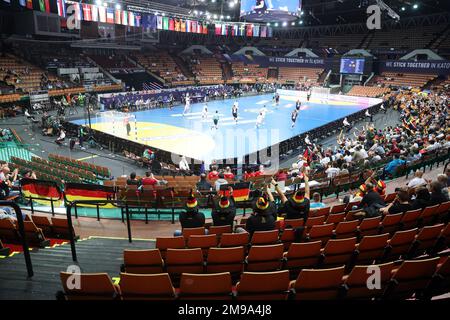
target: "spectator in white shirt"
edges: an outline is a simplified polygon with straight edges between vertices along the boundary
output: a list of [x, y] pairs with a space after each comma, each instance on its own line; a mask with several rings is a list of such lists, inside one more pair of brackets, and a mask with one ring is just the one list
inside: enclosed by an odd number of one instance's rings
[[338, 175], [339, 175], [340, 170], [335, 163], [331, 163], [326, 170], [327, 178], [331, 179]]
[[408, 182], [407, 186], [410, 188], [415, 188], [419, 186], [426, 185], [427, 183], [425, 179], [423, 177], [423, 172], [419, 170], [417, 170], [414, 175], [414, 178]]
[[187, 161], [185, 156], [182, 156], [182, 157], [179, 164], [179, 169], [184, 172], [189, 172], [190, 170], [189, 165]]

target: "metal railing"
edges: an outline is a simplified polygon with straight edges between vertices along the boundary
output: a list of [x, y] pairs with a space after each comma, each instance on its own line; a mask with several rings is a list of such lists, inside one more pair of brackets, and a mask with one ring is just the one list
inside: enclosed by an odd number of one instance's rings
[[22, 212], [19, 206], [15, 203], [11, 201], [0, 201], [0, 207], [10, 207], [14, 209], [16, 216], [18, 226], [18, 230], [20, 237], [21, 242], [24, 255], [27, 272], [29, 278], [33, 277], [34, 274], [33, 269], [28, 243], [24, 226], [24, 222]]

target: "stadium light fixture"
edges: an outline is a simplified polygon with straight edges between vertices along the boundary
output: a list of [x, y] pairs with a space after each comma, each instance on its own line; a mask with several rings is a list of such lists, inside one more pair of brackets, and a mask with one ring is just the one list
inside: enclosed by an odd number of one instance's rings
[[225, 18], [228, 20], [232, 19], [231, 18], [229, 15]]
[[223, 14], [222, 16], [221, 14], [220, 19], [223, 20], [224, 18]]
[[287, 26], [287, 22], [285, 20], [282, 24], [283, 27], [286, 27]]
[[101, 6], [102, 5], [102, 1], [100, 0], [96, 0], [96, 2], [95, 2], [97, 6]]
[[278, 22], [273, 25], [276, 27], [278, 27], [279, 26]]
[[116, 10], [120, 10], [121, 9], [121, 5], [120, 4], [116, 4], [115, 7]]
[[217, 14], [214, 14], [213, 18], [216, 19], [218, 18]]
[[229, 4], [229, 8], [234, 8], [234, 7], [236, 3], [234, 2], [229, 2], [228, 6]]
[[105, 1], [103, 4], [104, 7], [107, 7], [107, 3]]
[[295, 22], [292, 22], [291, 25], [294, 26], [295, 26]]
[[269, 21], [267, 24], [267, 26], [270, 26], [271, 25]]
[[413, 9], [417, 9], [419, 7], [418, 4], [414, 4], [413, 7]]
[[405, 11], [407, 9], [405, 7], [401, 7], [401, 11]]
[[299, 20], [301, 21], [298, 23], [303, 24], [303, 20]]

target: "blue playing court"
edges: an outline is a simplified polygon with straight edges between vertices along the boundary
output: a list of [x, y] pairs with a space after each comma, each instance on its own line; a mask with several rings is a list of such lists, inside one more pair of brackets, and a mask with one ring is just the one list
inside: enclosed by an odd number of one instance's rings
[[[164, 150], [177, 155], [182, 155], [204, 161], [208, 163], [213, 159], [239, 158], [308, 131], [372, 106], [379, 103], [381, 99], [353, 97], [338, 95], [313, 95], [308, 103], [304, 92], [280, 90], [280, 100], [279, 106], [275, 105], [270, 94], [223, 100], [212, 101], [208, 102], [208, 114], [207, 118], [202, 117], [204, 103], [192, 104], [190, 112], [183, 116], [184, 106], [179, 105], [170, 110], [166, 108], [134, 112], [135, 120], [130, 121], [132, 130], [131, 134], [127, 137], [125, 126], [120, 120], [114, 121], [100, 114], [92, 119], [93, 128], [98, 130]], [[303, 102], [295, 127], [291, 128], [291, 113], [295, 108], [295, 103], [299, 99]], [[261, 110], [265, 106], [267, 110], [263, 124], [256, 129], [256, 119]], [[231, 111], [234, 100], [239, 103], [238, 122], [234, 121]], [[219, 115], [218, 129], [213, 128], [213, 116], [217, 110]], [[75, 120], [75, 124], [84, 124], [86, 120]]]

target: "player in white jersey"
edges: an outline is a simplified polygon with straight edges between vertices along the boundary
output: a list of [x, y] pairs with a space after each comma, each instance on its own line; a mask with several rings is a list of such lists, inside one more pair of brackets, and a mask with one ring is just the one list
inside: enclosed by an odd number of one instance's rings
[[265, 105], [264, 104], [263, 108], [260, 109], [260, 113], [262, 114], [263, 120], [265, 119], [267, 112], [268, 111]]
[[238, 120], [238, 110], [239, 108], [237, 100], [236, 103], [235, 101], [232, 107], [232, 115], [235, 122], [236, 124]]
[[185, 101], [185, 105], [183, 113], [183, 116], [187, 113], [191, 112], [190, 111], [190, 98], [188, 92], [186, 95]]
[[262, 112], [260, 112], [257, 117], [256, 122], [256, 128], [258, 128], [262, 125], [264, 121], [264, 117]]
[[208, 106], [205, 102], [202, 112], [202, 116], [201, 114], [202, 119], [207, 119], [208, 117]]

